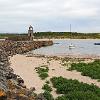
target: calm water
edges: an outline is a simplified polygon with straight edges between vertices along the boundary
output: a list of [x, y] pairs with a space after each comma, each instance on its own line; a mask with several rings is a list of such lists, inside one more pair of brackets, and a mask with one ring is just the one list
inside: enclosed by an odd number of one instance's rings
[[[94, 43], [98, 43], [99, 42], [100, 44], [100, 40], [92, 40], [94, 39], [90, 40], [80, 40], [82, 39], [77, 40], [71, 39], [67, 39], [69, 40], [56, 40], [52, 41], [54, 42], [54, 45], [46, 47], [43, 47], [39, 49], [33, 50], [32, 52], [36, 54], [51, 55], [73, 55], [77, 54], [82, 55], [95, 55], [100, 56], [100, 45], [94, 45]], [[75, 48], [71, 49], [69, 49], [69, 45], [72, 43], [74, 46], [75, 44]]]

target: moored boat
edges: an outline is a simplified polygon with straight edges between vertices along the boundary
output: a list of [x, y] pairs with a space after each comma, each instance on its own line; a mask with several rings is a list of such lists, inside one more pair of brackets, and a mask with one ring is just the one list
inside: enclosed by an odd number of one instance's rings
[[100, 43], [94, 43], [94, 45], [100, 45]]
[[75, 45], [71, 44], [69, 45], [69, 49], [71, 49], [75, 48]]

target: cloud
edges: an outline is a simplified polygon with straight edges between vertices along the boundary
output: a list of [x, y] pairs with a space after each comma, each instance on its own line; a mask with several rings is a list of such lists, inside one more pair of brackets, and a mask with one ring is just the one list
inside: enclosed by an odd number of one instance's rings
[[[30, 24], [34, 25], [36, 31], [50, 31], [48, 30], [57, 31], [69, 31], [69, 24], [71, 23], [73, 27], [73, 31], [84, 32], [99, 32], [100, 27], [99, 26], [100, 24], [98, 23], [100, 19], [100, 10], [99, 3], [100, 5], [100, 0], [61, 0], [0, 0], [0, 32], [26, 32], [27, 30], [27, 28]], [[78, 26], [77, 28], [75, 27]], [[93, 29], [94, 26], [94, 31]]]

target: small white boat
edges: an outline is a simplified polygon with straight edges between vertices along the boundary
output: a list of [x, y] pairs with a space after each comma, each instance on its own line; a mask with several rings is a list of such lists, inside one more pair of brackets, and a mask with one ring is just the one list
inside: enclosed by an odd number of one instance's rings
[[74, 46], [72, 43], [69, 45], [69, 49], [71, 49], [75, 48], [75, 44]]

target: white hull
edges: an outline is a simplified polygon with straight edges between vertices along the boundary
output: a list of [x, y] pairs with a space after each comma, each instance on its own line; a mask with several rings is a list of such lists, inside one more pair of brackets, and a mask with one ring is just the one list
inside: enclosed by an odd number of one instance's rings
[[75, 48], [75, 46], [71, 44], [70, 46], [69, 44], [69, 49], [71, 49]]

